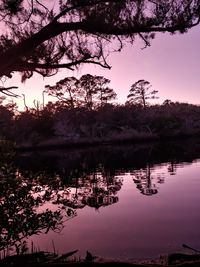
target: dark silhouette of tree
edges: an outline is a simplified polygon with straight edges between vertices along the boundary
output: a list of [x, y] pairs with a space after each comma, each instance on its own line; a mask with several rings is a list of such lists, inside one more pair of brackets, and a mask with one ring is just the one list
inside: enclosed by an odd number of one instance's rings
[[68, 77], [57, 82], [55, 86], [45, 85], [45, 92], [61, 101], [62, 105], [66, 106], [72, 109], [79, 107], [85, 107], [90, 110], [98, 106], [102, 106], [107, 103], [107, 102], [116, 98], [116, 94], [113, 89], [112, 89], [107, 86], [111, 81], [101, 76], [98, 76], [89, 74], [85, 74], [79, 79], [72, 77]]
[[164, 100], [162, 105], [164, 105], [168, 106], [173, 105], [173, 101], [169, 100], [171, 99], [167, 99], [165, 100]]
[[[137, 35], [143, 40], [146, 46], [150, 45], [150, 41], [156, 32], [167, 32], [174, 33], [177, 31], [182, 33], [199, 24], [200, 10], [200, 5], [198, 0], [185, 0], [153, 1], [149, 0], [145, 1], [127, 0], [71, 0], [51, 2], [21, 0], [12, 1], [12, 0], [0, 2], [0, 22], [1, 26], [0, 47], [0, 77], [4, 76], [11, 77], [13, 72], [18, 72], [22, 73], [22, 80], [29, 78], [36, 72], [44, 76], [50, 76], [56, 73], [59, 68], [73, 69], [81, 64], [97, 64], [105, 68], [110, 68], [106, 59], [108, 54], [112, 51], [121, 51], [126, 41], [133, 42]], [[8, 89], [1, 87], [0, 92]]]
[[99, 100], [100, 102], [100, 106], [102, 106], [109, 101], [114, 99], [116, 98], [116, 94], [113, 89], [110, 88], [106, 85], [111, 81], [101, 76], [94, 76], [90, 74], [86, 74], [81, 77], [79, 81], [80, 81], [79, 85], [84, 91], [84, 97], [85, 107], [86, 107], [90, 110], [95, 108], [95, 107], [99, 106]]
[[97, 94], [97, 89], [95, 80], [92, 74], [86, 74], [81, 77], [79, 81], [79, 85], [78, 85], [84, 92], [84, 105], [87, 109], [92, 110], [95, 105], [95, 97]]
[[48, 95], [58, 98], [58, 100], [62, 101], [62, 105], [63, 104], [70, 108], [80, 107], [83, 101], [82, 99], [83, 95], [83, 90], [78, 85], [78, 79], [77, 79], [74, 77], [68, 77], [66, 78], [61, 80], [56, 83], [57, 84], [53, 86], [47, 85], [45, 87], [45, 92], [49, 94]]
[[110, 82], [110, 80], [105, 78], [101, 76], [95, 76], [95, 80], [98, 88], [97, 87], [98, 94], [97, 99], [100, 100], [100, 105], [101, 107], [108, 103], [108, 101], [115, 100], [117, 97], [117, 95], [112, 88], [108, 87], [108, 85]]
[[148, 81], [144, 80], [138, 80], [138, 81], [134, 83], [131, 87], [129, 95], [127, 96], [129, 105], [130, 104], [139, 104], [143, 105], [144, 109], [146, 107], [148, 103], [147, 100], [150, 99], [154, 99], [159, 98], [154, 95], [157, 94], [158, 91], [154, 90], [153, 91], [149, 91], [150, 88], [152, 87]]

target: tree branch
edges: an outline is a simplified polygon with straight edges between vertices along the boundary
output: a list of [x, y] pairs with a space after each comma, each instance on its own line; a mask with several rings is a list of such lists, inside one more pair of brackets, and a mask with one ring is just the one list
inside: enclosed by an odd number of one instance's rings
[[0, 67], [0, 76], [4, 75], [9, 76], [12, 71], [14, 70], [14, 66], [17, 65], [20, 60], [20, 58], [26, 56], [32, 52], [33, 50], [46, 41], [50, 39], [59, 35], [64, 32], [75, 31], [79, 29], [80, 29], [80, 22], [70, 23], [65, 23], [64, 25], [60, 23], [55, 22], [49, 24], [43, 28], [38, 32], [27, 39], [16, 45], [6, 51], [0, 53], [1, 66]]
[[101, 66], [101, 67], [110, 69], [111, 67], [106, 63], [104, 64], [98, 61], [92, 60], [92, 56], [91, 59], [82, 58], [82, 59], [74, 61], [74, 62], [59, 64], [44, 64], [34, 63], [22, 62], [18, 64], [19, 65], [14, 68], [14, 71], [33, 71], [37, 69], [53, 69], [66, 68], [72, 70], [74, 70], [73, 67], [74, 66], [80, 65], [82, 63], [95, 64]]
[[80, 25], [82, 30], [88, 33], [96, 34], [97, 32], [98, 34], [113, 35], [117, 36], [124, 35], [128, 35], [145, 33], [156, 32], [168, 32], [173, 33], [177, 31], [180, 31], [184, 29], [189, 29], [196, 26], [200, 23], [200, 17], [196, 22], [189, 25], [183, 27], [178, 25], [172, 26], [166, 26], [156, 27], [152, 26], [148, 27], [144, 26], [134, 26], [134, 25], [127, 27], [122, 28], [104, 24], [102, 23], [95, 24], [84, 22]]
[[19, 88], [15, 86], [10, 86], [12, 87], [0, 87], [0, 92], [8, 96], [14, 97], [18, 97], [20, 96], [16, 94], [10, 91], [10, 90], [17, 89]]
[[[137, 2], [139, 1], [115, 0], [86, 0], [84, 1], [79, 1], [80, 5], [69, 6], [58, 14], [50, 23], [39, 30], [35, 34], [31, 31], [20, 39], [20, 37], [14, 41], [12, 47], [5, 46], [1, 49], [0, 56], [1, 65], [0, 66], [0, 77], [4, 75], [11, 77], [11, 72], [16, 70], [21, 71], [41, 69], [50, 68], [50, 69], [65, 68], [72, 69], [72, 67], [83, 63], [91, 63], [99, 65], [105, 68], [111, 68], [105, 61], [105, 57], [102, 52], [97, 56], [89, 56], [89, 58], [84, 57], [79, 60], [81, 53], [77, 50], [77, 54], [73, 55], [73, 45], [76, 46], [73, 42], [73, 35], [68, 37], [70, 39], [64, 39], [65, 42], [69, 41], [69, 46], [72, 45], [72, 49], [68, 53], [72, 52], [72, 56], [70, 56], [64, 51], [61, 57], [56, 61], [59, 63], [65, 56], [69, 58], [76, 58], [77, 60], [65, 64], [45, 64], [33, 65], [36, 63], [25, 63], [24, 60], [31, 61], [29, 56], [33, 51], [33, 54], [40, 45], [56, 37], [60, 36], [64, 33], [76, 33], [82, 37], [81, 41], [86, 41], [86, 51], [90, 44], [90, 37], [93, 37], [96, 44], [93, 49], [98, 49], [98, 37], [101, 43], [104, 37], [111, 40], [114, 35], [121, 43], [120, 51], [123, 45], [119, 37], [130, 38], [137, 34], [144, 40], [146, 45], [149, 44], [143, 33], [160, 32], [168, 32], [173, 33], [180, 30], [182, 32], [199, 24], [200, 20], [198, 17], [198, 6], [190, 13], [186, 17], [182, 24], [177, 19], [168, 21], [168, 18], [163, 18], [158, 22], [154, 16], [149, 18], [145, 21], [146, 16], [142, 21], [135, 22], [134, 9], [128, 9], [124, 11], [130, 12], [125, 18], [121, 18], [117, 15], [110, 19], [106, 14], [106, 2], [108, 6], [113, 7], [109, 3], [127, 3], [128, 6], [131, 2]], [[83, 11], [87, 11], [84, 7], [91, 7], [102, 3], [101, 12], [97, 13], [99, 16], [96, 17], [96, 11], [94, 13], [92, 8], [91, 15], [89, 11], [81, 17], [81, 14], [75, 22], [58, 22], [58, 20], [72, 10], [83, 8]], [[179, 15], [185, 15], [184, 11], [181, 11]], [[42, 4], [37, 0], [36, 2], [44, 8]], [[90, 54], [93, 48], [91, 45], [92, 49], [88, 49]], [[119, 9], [117, 14], [120, 14], [121, 9]], [[59, 47], [55, 45], [55, 49], [59, 49]], [[42, 60], [45, 58], [39, 54]], [[94, 59], [101, 61], [100, 63], [92, 59]], [[101, 14], [106, 16], [101, 18]], [[176, 15], [172, 12], [171, 16]], [[186, 8], [184, 4], [182, 8]], [[13, 39], [13, 35], [9, 36]], [[20, 40], [17, 44], [16, 40]], [[54, 42], [58, 44], [57, 40]], [[188, 23], [193, 20], [194, 22]], [[66, 52], [68, 47], [66, 46]], [[22, 59], [24, 63], [22, 65]]]
[[62, 11], [56, 16], [55, 17], [53, 20], [53, 22], [57, 22], [60, 18], [64, 16], [71, 11], [75, 9], [77, 9], [85, 7], [91, 7], [97, 5], [101, 3], [110, 2], [117, 2], [120, 0], [99, 0], [97, 1], [93, 2], [95, 3], [88, 2], [90, 1], [83, 3], [82, 1], [81, 4], [76, 5], [69, 7], [68, 7]]

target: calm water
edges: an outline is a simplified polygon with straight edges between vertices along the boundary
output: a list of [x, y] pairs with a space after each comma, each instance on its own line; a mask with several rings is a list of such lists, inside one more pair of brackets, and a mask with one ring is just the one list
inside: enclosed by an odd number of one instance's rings
[[19, 247], [25, 239], [30, 249], [53, 251], [54, 247], [60, 254], [75, 249], [79, 249], [78, 255], [83, 256], [87, 250], [104, 258], [136, 259], [157, 257], [161, 254], [184, 251], [181, 244], [185, 243], [195, 248], [200, 249], [200, 161], [200, 143], [196, 141], [183, 141], [179, 143], [157, 144], [152, 145], [111, 147], [82, 150], [37, 152], [30, 154], [26, 153], [18, 155], [15, 161], [15, 171], [7, 186], [1, 186], [1, 198], [0, 207], [4, 212], [5, 219], [1, 219], [1, 250], [13, 245]]

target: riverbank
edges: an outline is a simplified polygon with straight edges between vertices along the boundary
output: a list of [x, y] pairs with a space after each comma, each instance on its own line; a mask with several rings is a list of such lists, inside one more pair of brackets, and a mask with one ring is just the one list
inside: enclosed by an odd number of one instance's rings
[[144, 137], [139, 137], [119, 138], [89, 138], [69, 139], [52, 139], [46, 140], [36, 143], [20, 143], [16, 144], [15, 148], [18, 150], [43, 150], [72, 148], [80, 148], [87, 147], [102, 146], [119, 144], [138, 143], [143, 143], [157, 141], [160, 139], [155, 136], [146, 136]]
[[157, 142], [178, 141], [182, 140], [193, 139], [198, 139], [200, 136], [199, 134], [186, 134], [167, 136], [160, 136], [149, 134], [144, 134], [140, 136], [135, 136], [121, 137], [117, 136], [112, 138], [84, 138], [74, 139], [76, 138], [70, 139], [54, 139], [44, 140], [40, 142], [34, 143], [26, 142], [15, 144], [16, 151], [42, 150], [53, 150], [57, 149], [78, 148], [83, 148], [99, 146], [116, 145], [135, 144], [139, 144]]

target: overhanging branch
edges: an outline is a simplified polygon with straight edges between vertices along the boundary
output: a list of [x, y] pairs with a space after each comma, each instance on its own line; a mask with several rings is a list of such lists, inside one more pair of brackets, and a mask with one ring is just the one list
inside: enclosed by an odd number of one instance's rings
[[134, 34], [148, 33], [155, 32], [168, 32], [173, 33], [177, 31], [181, 31], [184, 29], [188, 29], [192, 28], [196, 26], [200, 23], [200, 18], [198, 18], [196, 22], [185, 26], [180, 25], [168, 26], [155, 27], [153, 26], [148, 27], [146, 26], [134, 26], [134, 25], [127, 27], [116, 27], [109, 24], [110, 25], [102, 24], [94, 24], [84, 23], [84, 21], [81, 25], [81, 29], [87, 33], [96, 34], [96, 33], [101, 34], [117, 36], [124, 35], [124, 36]]
[[18, 97], [20, 96], [16, 94], [9, 90], [18, 89], [18, 87], [14, 86], [10, 86], [12, 87], [0, 87], [0, 92], [8, 96], [14, 97]]
[[83, 3], [83, 2], [80, 4], [68, 7], [62, 11], [56, 16], [55, 17], [53, 20], [53, 22], [57, 22], [60, 18], [64, 16], [68, 13], [73, 10], [82, 8], [95, 6], [102, 3], [109, 2], [117, 2], [120, 0], [99, 0], [97, 1], [97, 0], [93, 2], [95, 3], [87, 2]]
[[[199, 3], [190, 1], [169, 0], [165, 6], [165, 1], [161, 1], [163, 6], [160, 9], [159, 1], [148, 0], [154, 5], [156, 5], [151, 14], [140, 8], [140, 4], [145, 9], [143, 5], [143, 1], [125, 0], [92, 0], [78, 1], [77, 5], [72, 1], [66, 1], [66, 8], [51, 20], [44, 20], [49, 22], [45, 27], [36, 27], [32, 30], [33, 27], [27, 30], [27, 36], [23, 31], [21, 37], [17, 36], [17, 31], [13, 30], [9, 37], [17, 40], [12, 46], [2, 45], [3, 49], [0, 52], [0, 77], [4, 75], [11, 77], [12, 71], [38, 71], [46, 69], [53, 69], [66, 68], [72, 70], [74, 66], [77, 66], [82, 63], [89, 63], [98, 65], [105, 68], [110, 68], [106, 61], [106, 57], [104, 56], [105, 46], [102, 40], [112, 41], [113, 36], [119, 39], [120, 45], [119, 50], [121, 50], [124, 44], [124, 39], [133, 38], [138, 35], [142, 38], [146, 45], [149, 45], [150, 35], [151, 32], [168, 32], [173, 33], [177, 31], [183, 32], [199, 24], [200, 20], [199, 16]], [[62, 34], [66, 37], [63, 40], [63, 46], [65, 50], [59, 58], [60, 49], [59, 42]], [[85, 45], [80, 52], [81, 46], [74, 41], [73, 35], [81, 36], [80, 41]], [[163, 8], [168, 6], [172, 5], [172, 9], [168, 9], [170, 12], [165, 18]], [[46, 8], [41, 2], [42, 1], [36, 0], [37, 5], [42, 9]], [[140, 19], [137, 20], [137, 2], [139, 6], [138, 9], [141, 13]], [[108, 16], [107, 6], [110, 11], [113, 7], [113, 16]], [[58, 63], [71, 58], [72, 62], [61, 64]], [[35, 61], [42, 62], [51, 62], [48, 64], [42, 64], [30, 63]], [[48, 41], [52, 41], [52, 52], [49, 48]], [[33, 14], [33, 0], [31, 0], [31, 14]], [[87, 53], [89, 57], [80, 58]], [[116, 7], [111, 3], [120, 3]], [[173, 3], [177, 7], [173, 10]], [[62, 22], [57, 21], [62, 17]], [[48, 49], [41, 50], [44, 46]], [[176, 12], [180, 6], [180, 12]], [[72, 14], [71, 10], [77, 10]], [[97, 55], [98, 50], [102, 52]], [[72, 17], [75, 13], [75, 19]], [[97, 8], [93, 7], [98, 4]], [[33, 57], [30, 56], [33, 52]], [[55, 54], [56, 60], [53, 57]], [[132, 5], [133, 2], [136, 6]], [[95, 54], [95, 56], [90, 55]]]
[[13, 70], [16, 71], [33, 71], [37, 69], [55, 69], [66, 68], [72, 70], [74, 70], [73, 67], [79, 65], [83, 63], [93, 64], [101, 66], [101, 67], [110, 69], [111, 67], [105, 62], [104, 64], [98, 61], [92, 60], [92, 56], [91, 59], [82, 58], [82, 59], [72, 62], [68, 63], [56, 64], [44, 64], [34, 63], [22, 62]]

